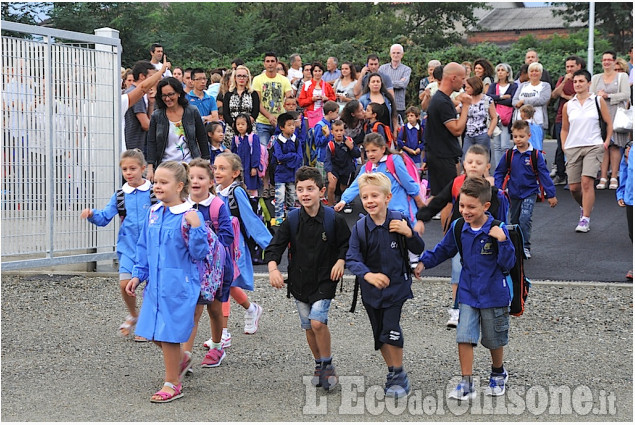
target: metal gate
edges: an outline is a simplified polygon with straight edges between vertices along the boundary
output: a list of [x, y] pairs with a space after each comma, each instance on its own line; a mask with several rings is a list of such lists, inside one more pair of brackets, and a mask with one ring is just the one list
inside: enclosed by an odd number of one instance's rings
[[[119, 180], [118, 157], [120, 151], [121, 123], [120, 57], [121, 47], [119, 38], [91, 35], [2, 21], [2, 154], [1, 249], [3, 270], [10, 270], [53, 265], [88, 262], [115, 258], [116, 224], [100, 229], [79, 218], [83, 208], [103, 208], [115, 190], [115, 182]], [[16, 33], [29, 34], [30, 38], [12, 37]]]

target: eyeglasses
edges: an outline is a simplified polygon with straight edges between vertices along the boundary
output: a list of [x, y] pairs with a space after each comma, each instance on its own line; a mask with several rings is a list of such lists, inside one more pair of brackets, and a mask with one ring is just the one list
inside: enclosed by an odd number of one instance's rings
[[173, 93], [162, 94], [161, 97], [163, 99], [171, 98], [177, 95], [177, 93], [175, 92], [171, 92]]
[[240, 74], [242, 75], [236, 75], [236, 78], [248, 78], [248, 75], [244, 75]]

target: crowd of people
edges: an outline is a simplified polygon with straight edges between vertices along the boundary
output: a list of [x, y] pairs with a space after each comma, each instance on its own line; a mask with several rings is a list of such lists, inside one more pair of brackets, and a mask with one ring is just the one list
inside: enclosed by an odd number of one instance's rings
[[[588, 233], [596, 189], [616, 189], [618, 205], [627, 207], [629, 235], [632, 241], [632, 131], [617, 123], [618, 109], [629, 109], [632, 93], [632, 57], [616, 72], [617, 55], [609, 50], [602, 55], [603, 73], [592, 77], [579, 56], [564, 59], [564, 75], [554, 84], [532, 49], [516, 77], [509, 63], [492, 64], [484, 58], [468, 63], [430, 61], [427, 77], [420, 79], [418, 105], [407, 105], [405, 96], [412, 70], [402, 62], [405, 50], [398, 43], [390, 47], [390, 62], [380, 65], [379, 57], [371, 53], [362, 69], [333, 57], [304, 65], [299, 54], [291, 55], [288, 66], [272, 52], [264, 53], [263, 72], [254, 77], [241, 60], [232, 61], [232, 70], [172, 69], [157, 43], [151, 47], [151, 61], [138, 61], [122, 81], [126, 149], [119, 164], [126, 182], [103, 210], [85, 209], [81, 215], [97, 225], [107, 225], [116, 214], [124, 217], [118, 246], [121, 292], [129, 313], [119, 330], [123, 337], [135, 332], [137, 341], [150, 340], [162, 348], [166, 370], [164, 385], [150, 401], [166, 403], [182, 396], [182, 380], [191, 370], [193, 341], [205, 305], [209, 313], [211, 334], [202, 367], [219, 367], [232, 340], [227, 327], [230, 296], [245, 309], [245, 334], [255, 334], [263, 311], [244, 291], [254, 290], [253, 263], [267, 264], [271, 286], [281, 289], [286, 283], [278, 269], [284, 250], [289, 249], [288, 292], [293, 296], [315, 365], [313, 384], [328, 390], [337, 384], [328, 325], [329, 305], [345, 266], [356, 276], [376, 344], [388, 368], [385, 396], [401, 398], [411, 390], [403, 363], [403, 337], [399, 323], [403, 303], [412, 296], [412, 276], [452, 258], [452, 306], [447, 326], [456, 327], [462, 380], [448, 397], [464, 400], [477, 396], [472, 380], [473, 346], [480, 342], [491, 351], [492, 371], [486, 395], [503, 396], [508, 375], [503, 365], [503, 348], [508, 342], [510, 292], [503, 276], [516, 262], [507, 229], [493, 225], [493, 219], [517, 224], [524, 235], [523, 256], [531, 259], [532, 213], [538, 199], [557, 206], [555, 186], [566, 184], [581, 210], [575, 232]], [[553, 99], [557, 108], [555, 127], [558, 149], [550, 172], [542, 144], [550, 128], [548, 108]], [[442, 218], [446, 236], [433, 250], [424, 251], [424, 222]], [[200, 266], [206, 261], [222, 263], [223, 278], [210, 292]], [[357, 195], [367, 213], [350, 230], [340, 212], [349, 213]], [[142, 309], [136, 307], [135, 288], [146, 279]], [[459, 242], [451, 229], [460, 217], [464, 220]], [[273, 198], [274, 214], [269, 220], [267, 208], [261, 199]], [[221, 243], [223, 255], [209, 259], [209, 252]]]

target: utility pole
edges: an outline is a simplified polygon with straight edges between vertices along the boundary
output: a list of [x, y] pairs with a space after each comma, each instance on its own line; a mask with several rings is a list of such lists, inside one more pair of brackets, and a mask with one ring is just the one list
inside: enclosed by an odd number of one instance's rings
[[587, 65], [587, 69], [593, 76], [594, 47], [594, 32], [595, 10], [595, 2], [589, 2], [589, 23], [588, 44]]

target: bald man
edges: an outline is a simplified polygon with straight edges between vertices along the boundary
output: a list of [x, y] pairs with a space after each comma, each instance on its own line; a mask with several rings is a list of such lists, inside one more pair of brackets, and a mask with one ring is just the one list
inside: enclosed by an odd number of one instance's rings
[[[528, 65], [532, 63], [539, 62], [539, 58], [537, 52], [531, 49], [526, 52], [525, 61], [524, 63]], [[551, 78], [549, 73], [543, 65], [543, 71], [541, 77], [541, 81], [548, 83], [553, 90], [554, 86]], [[516, 77], [516, 81], [518, 79], [519, 73]]]

